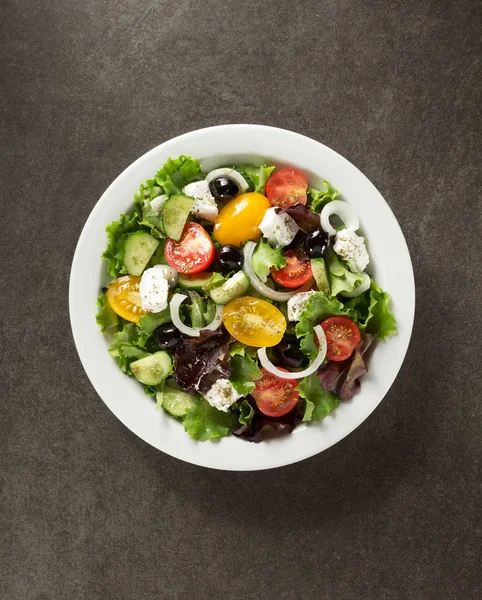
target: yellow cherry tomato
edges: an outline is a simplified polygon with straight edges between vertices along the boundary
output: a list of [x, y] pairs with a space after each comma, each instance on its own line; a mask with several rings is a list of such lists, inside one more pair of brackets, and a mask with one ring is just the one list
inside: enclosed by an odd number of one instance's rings
[[258, 193], [246, 193], [238, 196], [226, 204], [221, 210], [215, 222], [214, 229], [214, 236], [217, 241], [223, 245], [229, 244], [237, 246], [249, 240], [257, 241], [261, 235], [261, 231], [258, 227], [262, 220], [267, 209], [271, 207], [269, 200], [263, 195]]
[[147, 314], [142, 308], [142, 303], [139, 288], [141, 277], [139, 276], [126, 275], [119, 278], [112, 283], [108, 289], [107, 296], [109, 304], [114, 311], [121, 317], [132, 322], [137, 323], [140, 317]]
[[271, 347], [280, 343], [286, 329], [286, 321], [282, 313], [270, 303], [254, 297], [244, 296], [231, 301], [223, 308], [223, 322], [230, 335], [242, 343], [257, 347]]

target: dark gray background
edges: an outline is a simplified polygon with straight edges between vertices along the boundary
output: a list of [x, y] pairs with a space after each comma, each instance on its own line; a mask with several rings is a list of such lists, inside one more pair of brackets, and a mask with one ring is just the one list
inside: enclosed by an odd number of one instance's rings
[[[481, 105], [481, 3], [474, 0], [327, 1], [191, 0], [166, 1], [116, 0], [4, 0], [2, 7], [1, 265], [2, 412], [1, 423], [0, 596], [1, 600], [286, 598], [293, 599], [474, 599], [479, 596], [481, 409], [480, 363]], [[291, 129], [320, 140], [353, 161], [381, 190], [399, 220], [411, 250], [417, 284], [417, 310], [412, 344], [400, 375], [382, 405], [356, 432], [322, 455], [280, 470], [245, 474], [210, 471], [176, 461], [139, 441], [103, 406], [82, 370], [71, 336], [67, 300], [69, 270], [76, 242], [87, 216], [105, 188], [134, 159], [161, 142], [189, 130], [215, 124], [244, 122], [268, 124]]]

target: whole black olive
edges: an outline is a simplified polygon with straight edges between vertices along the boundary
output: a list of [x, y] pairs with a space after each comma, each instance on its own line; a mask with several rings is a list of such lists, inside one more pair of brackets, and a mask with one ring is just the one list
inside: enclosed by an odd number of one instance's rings
[[301, 368], [308, 365], [308, 358], [300, 351], [299, 343], [295, 335], [291, 334], [286, 334], [278, 345], [273, 348], [274, 355], [281, 366], [288, 368]]
[[209, 188], [212, 195], [216, 200], [224, 201], [228, 201], [234, 199], [239, 193], [239, 189], [237, 183], [231, 179], [225, 176], [221, 176], [212, 180], [209, 184]]
[[167, 323], [156, 328], [153, 334], [154, 339], [157, 345], [161, 347], [166, 349], [170, 349], [176, 347], [182, 341], [182, 337], [180, 331], [171, 323]]
[[305, 241], [305, 245], [306, 251], [311, 258], [317, 258], [323, 256], [323, 255], [329, 246], [330, 240], [329, 235], [320, 227], [313, 230], [307, 234]]
[[242, 269], [244, 260], [243, 252], [235, 246], [230, 245], [226, 245], [216, 249], [216, 262], [219, 269], [225, 273]]

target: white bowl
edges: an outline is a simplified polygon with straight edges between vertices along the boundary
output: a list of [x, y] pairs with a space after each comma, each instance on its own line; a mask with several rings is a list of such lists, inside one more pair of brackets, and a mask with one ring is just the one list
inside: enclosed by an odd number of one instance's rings
[[[321, 143], [290, 131], [258, 125], [223, 125], [190, 132], [161, 144], [134, 162], [110, 185], [92, 210], [79, 239], [72, 265], [69, 294], [70, 316], [75, 343], [84, 368], [95, 389], [110, 410], [135, 434], [153, 446], [172, 456], [197, 465], [226, 470], [257, 470], [278, 467], [299, 461], [323, 451], [345, 437], [363, 422], [383, 399], [401, 368], [409, 343], [414, 317], [415, 295], [412, 266], [404, 236], [390, 208], [373, 184], [347, 160]], [[216, 442], [195, 442], [185, 432], [181, 424], [161, 410], [156, 412], [153, 400], [145, 394], [139, 384], [122, 373], [107, 352], [108, 341], [95, 323], [96, 299], [102, 286], [107, 283], [106, 267], [100, 256], [106, 245], [105, 226], [132, 207], [134, 193], [142, 182], [152, 177], [167, 159], [181, 154], [190, 155], [200, 160], [205, 171], [225, 164], [258, 163], [272, 163], [278, 166], [291, 165], [303, 171], [313, 187], [321, 185], [321, 179], [327, 179], [358, 212], [363, 232], [367, 238], [371, 260], [370, 269], [378, 284], [392, 296], [392, 309], [397, 317], [399, 333], [384, 342], [377, 342], [369, 362], [369, 371], [362, 381], [361, 391], [349, 402], [343, 403], [329, 416], [322, 421], [300, 426], [290, 435], [256, 444], [245, 442], [231, 435]]]

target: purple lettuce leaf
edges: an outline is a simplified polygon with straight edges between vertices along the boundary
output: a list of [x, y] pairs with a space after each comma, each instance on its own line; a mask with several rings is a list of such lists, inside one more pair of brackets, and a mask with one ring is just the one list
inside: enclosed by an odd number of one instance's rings
[[254, 410], [254, 414], [249, 425], [243, 425], [232, 431], [233, 435], [246, 441], [258, 443], [264, 440], [270, 433], [283, 434], [290, 434], [302, 420], [304, 412], [305, 403], [304, 399], [300, 399], [298, 403], [290, 412], [283, 416], [275, 418], [266, 416], [260, 412], [252, 396], [249, 396], [245, 399], [248, 400]]
[[320, 216], [314, 213], [301, 203], [299, 203], [284, 209], [279, 208], [276, 210], [277, 214], [281, 214], [286, 213], [294, 219], [300, 229], [307, 233], [320, 226]]
[[227, 331], [222, 328], [216, 331], [202, 330], [198, 338], [185, 338], [176, 350], [175, 355], [175, 366], [174, 375], [179, 386], [184, 390], [190, 393], [198, 392], [205, 394], [219, 378], [229, 379], [231, 375], [229, 346], [231, 339]]
[[364, 358], [364, 355], [375, 338], [375, 335], [364, 334], [361, 341], [355, 349], [351, 357], [345, 361], [335, 362], [331, 361], [319, 368], [318, 373], [322, 386], [326, 391], [334, 393], [343, 401], [350, 401], [359, 390], [361, 385], [359, 380], [369, 371]]

